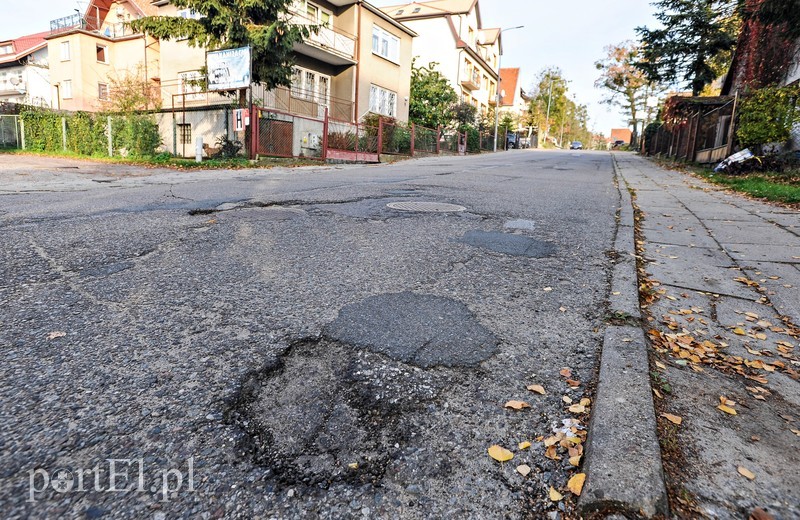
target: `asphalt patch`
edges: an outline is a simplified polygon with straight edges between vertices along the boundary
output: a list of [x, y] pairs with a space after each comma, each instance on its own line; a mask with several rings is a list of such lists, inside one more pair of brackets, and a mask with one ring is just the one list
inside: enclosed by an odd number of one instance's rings
[[486, 249], [500, 253], [515, 256], [521, 256], [535, 258], [543, 258], [551, 256], [556, 253], [556, 246], [552, 243], [517, 234], [474, 230], [467, 232], [460, 241], [472, 246]]
[[378, 295], [342, 308], [337, 319], [323, 329], [325, 336], [334, 340], [380, 353], [394, 359], [426, 368], [436, 366], [472, 366], [489, 358], [497, 349], [498, 341], [493, 334], [480, 323], [464, 304], [452, 299], [408, 292]]

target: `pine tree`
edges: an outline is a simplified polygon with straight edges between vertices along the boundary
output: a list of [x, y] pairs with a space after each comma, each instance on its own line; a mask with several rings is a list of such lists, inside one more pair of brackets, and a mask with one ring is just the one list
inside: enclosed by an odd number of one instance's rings
[[181, 9], [192, 9], [203, 16], [197, 19], [168, 16], [157, 16], [145, 17], [131, 22], [131, 28], [159, 39], [188, 39], [189, 45], [203, 47], [213, 50], [250, 46], [252, 59], [252, 78], [255, 83], [263, 84], [268, 89], [291, 84], [293, 56], [292, 51], [294, 45], [310, 35], [315, 26], [292, 25], [287, 20], [287, 12], [292, 0], [171, 0], [172, 4]]
[[713, 60], [722, 53], [730, 52], [736, 42], [736, 33], [738, 29], [736, 10], [738, 2], [733, 0], [658, 0], [652, 3], [656, 9], [655, 17], [664, 26], [655, 30], [640, 26], [636, 29], [641, 41], [643, 60], [637, 64], [647, 75], [650, 80], [656, 83], [674, 84], [684, 80], [695, 96], [699, 95], [705, 86], [718, 79]]

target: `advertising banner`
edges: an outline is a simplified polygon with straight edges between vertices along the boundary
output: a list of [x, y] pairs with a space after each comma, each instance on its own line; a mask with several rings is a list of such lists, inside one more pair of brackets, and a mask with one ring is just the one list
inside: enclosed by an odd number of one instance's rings
[[242, 89], [250, 86], [251, 78], [251, 56], [250, 47], [243, 47], [239, 48], [208, 52], [206, 62], [208, 73], [208, 90], [213, 91]]

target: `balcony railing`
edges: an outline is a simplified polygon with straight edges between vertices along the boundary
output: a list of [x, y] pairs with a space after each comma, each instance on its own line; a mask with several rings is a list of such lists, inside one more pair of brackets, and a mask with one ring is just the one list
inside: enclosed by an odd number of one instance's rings
[[474, 67], [471, 71], [466, 71], [466, 76], [461, 82], [462, 86], [470, 90], [479, 90], [481, 87], [481, 78], [480, 71]]
[[[323, 26], [319, 28], [317, 33], [313, 33], [303, 42], [325, 50], [334, 53], [351, 60], [355, 58], [355, 37], [341, 30]], [[290, 17], [289, 22], [296, 25], [315, 26], [319, 25], [317, 21], [309, 18], [299, 13], [293, 12]]]

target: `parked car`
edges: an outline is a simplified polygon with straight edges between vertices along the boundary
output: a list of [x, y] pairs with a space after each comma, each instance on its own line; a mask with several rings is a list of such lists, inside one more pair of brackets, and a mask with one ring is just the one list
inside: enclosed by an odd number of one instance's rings
[[583, 148], [582, 142], [578, 141], [573, 141], [570, 145], [570, 149], [573, 150], [582, 150]]

